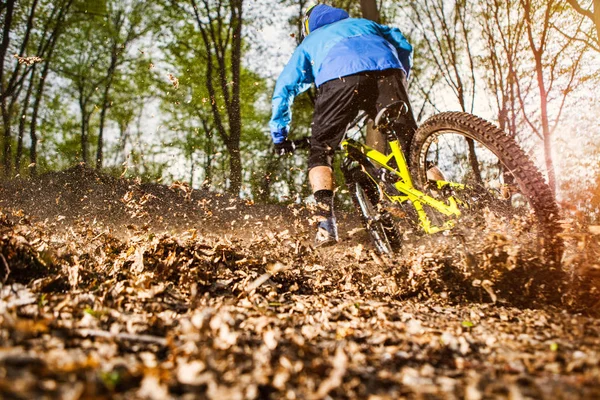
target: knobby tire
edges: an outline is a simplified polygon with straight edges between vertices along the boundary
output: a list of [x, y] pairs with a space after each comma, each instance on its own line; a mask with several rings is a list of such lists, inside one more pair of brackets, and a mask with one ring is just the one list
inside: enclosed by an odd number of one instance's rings
[[476, 141], [496, 155], [500, 161], [513, 176], [521, 192], [527, 199], [537, 220], [538, 228], [538, 237], [541, 242], [544, 254], [550, 261], [559, 261], [562, 254], [563, 244], [561, 238], [557, 235], [562, 231], [559, 222], [559, 210], [553, 194], [542, 175], [529, 158], [514, 140], [503, 131], [489, 122], [468, 113], [456, 112], [444, 112], [431, 117], [421, 125], [415, 134], [411, 146], [409, 167], [416, 185], [423, 189], [427, 183], [427, 175], [426, 157], [432, 135], [438, 135], [442, 132], [454, 132]]

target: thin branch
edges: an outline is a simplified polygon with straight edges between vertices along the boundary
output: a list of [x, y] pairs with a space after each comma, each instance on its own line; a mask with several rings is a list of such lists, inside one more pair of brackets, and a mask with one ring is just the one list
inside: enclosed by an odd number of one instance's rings
[[[554, 29], [567, 39], [576, 42], [578, 42], [582, 43], [591, 49], [597, 52], [600, 52], [600, 46], [596, 46], [592, 41], [572, 36], [563, 31], [561, 28], [554, 24], [552, 24], [553, 29]], [[594, 39], [590, 37], [585, 33], [584, 33], [588, 38], [589, 39], [594, 40]]]
[[557, 127], [563, 112], [565, 103], [566, 103], [566, 99], [571, 90], [573, 86], [580, 62], [582, 61], [584, 55], [584, 51], [581, 51], [578, 58], [575, 62], [571, 69], [571, 74], [568, 85], [564, 90], [562, 99], [557, 116], [553, 122], [553, 127], [550, 134], [553, 134]]
[[2, 281], [3, 285], [4, 284], [6, 283], [11, 272], [11, 270], [6, 259], [3, 254], [0, 253], [0, 257], [4, 265], [6, 272], [6, 273]]
[[565, 0], [580, 14], [581, 14], [586, 17], [593, 20], [594, 16], [592, 12], [592, 11], [585, 9], [581, 6], [577, 0]]
[[151, 335], [142, 334], [138, 334], [120, 333], [114, 334], [108, 331], [93, 329], [79, 329], [74, 331], [75, 334], [82, 337], [97, 337], [109, 339], [118, 340], [132, 341], [144, 343], [155, 344], [162, 346], [167, 346], [169, 341], [165, 338]]

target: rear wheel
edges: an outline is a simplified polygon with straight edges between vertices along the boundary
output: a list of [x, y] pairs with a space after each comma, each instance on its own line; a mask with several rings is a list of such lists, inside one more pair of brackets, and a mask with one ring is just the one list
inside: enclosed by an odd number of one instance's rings
[[[563, 250], [562, 242], [558, 235], [561, 229], [558, 222], [559, 210], [549, 186], [545, 182], [543, 177], [528, 157], [511, 137], [487, 121], [466, 113], [450, 112], [435, 115], [419, 127], [412, 141], [409, 164], [416, 185], [424, 190], [437, 189], [437, 180], [467, 184], [468, 190], [455, 190], [452, 194], [471, 210], [489, 209], [509, 219], [526, 218], [531, 217], [537, 228], [536, 238], [541, 244], [544, 254], [554, 261], [559, 260]], [[443, 178], [439, 175], [440, 170]]]

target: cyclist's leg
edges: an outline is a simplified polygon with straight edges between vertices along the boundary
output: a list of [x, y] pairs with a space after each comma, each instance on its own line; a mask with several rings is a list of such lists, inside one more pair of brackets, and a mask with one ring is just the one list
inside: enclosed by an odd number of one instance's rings
[[319, 246], [337, 242], [337, 230], [333, 207], [333, 191], [334, 187], [332, 163], [335, 152], [344, 136], [348, 124], [355, 118], [361, 105], [364, 93], [373, 92], [365, 89], [366, 82], [373, 81], [373, 77], [367, 77], [363, 74], [357, 74], [327, 82], [319, 87], [313, 117], [311, 143], [309, 159], [309, 179], [317, 205], [316, 217], [319, 221], [315, 243]]
[[408, 106], [408, 112], [398, 120], [393, 129], [397, 136], [407, 159], [409, 156], [410, 144], [417, 127], [408, 95], [407, 88], [406, 74], [403, 70], [395, 69], [381, 71], [377, 79], [378, 95], [375, 106], [378, 112], [383, 108], [395, 102], [402, 101]]
[[319, 87], [315, 107], [312, 125], [311, 147], [309, 157], [309, 178], [314, 191], [325, 189], [333, 190], [332, 170], [332, 162], [334, 154], [344, 136], [347, 126], [356, 116], [360, 108], [364, 108], [365, 97], [372, 96], [374, 79], [373, 74], [361, 73], [326, 82]]

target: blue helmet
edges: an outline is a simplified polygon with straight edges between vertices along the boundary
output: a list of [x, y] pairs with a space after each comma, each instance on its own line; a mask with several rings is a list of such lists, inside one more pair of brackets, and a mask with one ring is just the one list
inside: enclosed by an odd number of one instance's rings
[[349, 18], [349, 14], [344, 10], [323, 4], [316, 3], [305, 10], [302, 22], [302, 36], [303, 38], [307, 36], [313, 31], [325, 25], [333, 23], [344, 19]]

